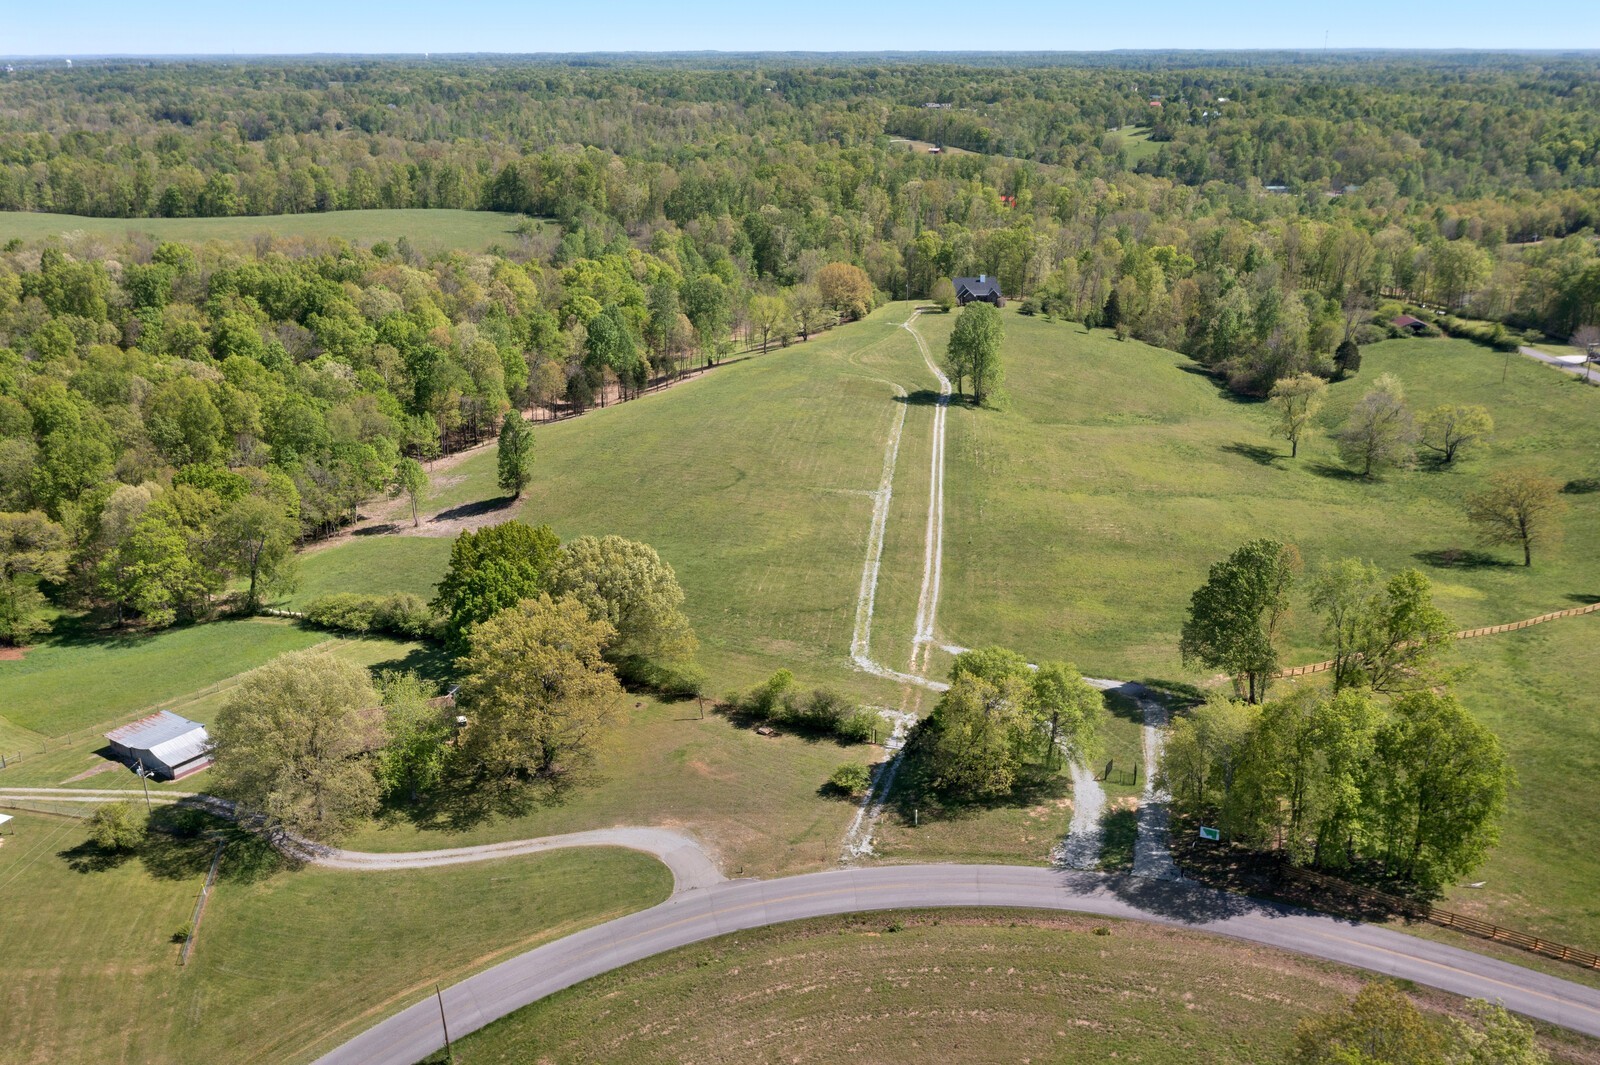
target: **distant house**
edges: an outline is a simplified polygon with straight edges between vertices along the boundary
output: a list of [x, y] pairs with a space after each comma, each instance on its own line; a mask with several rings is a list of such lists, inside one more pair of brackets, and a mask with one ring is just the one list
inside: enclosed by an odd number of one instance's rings
[[207, 768], [212, 762], [209, 736], [204, 726], [169, 711], [161, 711], [105, 734], [112, 750], [118, 758], [135, 767], [141, 766], [148, 774], [162, 779], [175, 780]]
[[987, 302], [999, 307], [1004, 306], [1004, 299], [997, 280], [987, 275], [980, 275], [976, 278], [968, 277], [958, 277], [953, 279], [958, 303], [963, 306], [975, 301]]
[[1396, 328], [1414, 334], [1421, 332], [1427, 328], [1427, 323], [1408, 314], [1403, 314], [1391, 320], [1390, 324]]
[[941, 146], [936, 145], [928, 148], [928, 154], [942, 154], [943, 150]]
[[999, 199], [1002, 207], [1007, 208], [1016, 208], [1016, 196], [1005, 194], [1000, 194]]

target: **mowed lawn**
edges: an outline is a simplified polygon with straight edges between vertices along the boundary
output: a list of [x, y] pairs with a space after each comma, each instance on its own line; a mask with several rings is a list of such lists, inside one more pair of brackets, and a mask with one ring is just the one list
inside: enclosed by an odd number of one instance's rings
[[293, 592], [275, 604], [286, 609], [300, 609], [321, 596], [343, 592], [410, 593], [431, 601], [448, 564], [452, 538], [390, 535], [349, 539], [339, 544], [305, 553], [299, 558], [299, 581]]
[[[905, 415], [900, 468], [907, 477], [921, 477], [920, 496], [897, 480], [891, 526], [902, 525], [903, 559], [886, 550], [878, 632], [910, 634], [920, 576], [931, 411], [896, 399], [895, 385], [910, 393], [933, 384], [910, 334], [900, 327], [911, 305], [898, 304], [808, 342], [729, 365], [656, 394], [537, 428], [534, 482], [504, 516], [551, 525], [561, 537], [616, 534], [651, 543], [679, 574], [715, 692], [748, 685], [786, 666], [804, 682], [837, 684], [884, 703], [898, 699], [898, 689], [853, 671], [849, 654], [873, 505], [891, 427]], [[427, 591], [443, 572], [449, 550], [446, 538], [382, 536], [362, 538], [306, 556], [297, 604], [323, 591]], [[490, 447], [457, 465], [428, 504], [433, 509], [498, 498], [495, 450]]]
[[671, 892], [671, 874], [656, 860], [627, 850], [584, 849], [434, 869], [387, 873], [252, 869], [231, 864], [227, 853], [189, 966], [180, 969], [174, 934], [187, 924], [212, 851], [209, 843], [160, 840], [145, 854], [107, 867], [95, 861], [80, 821], [19, 812], [0, 851], [0, 887], [10, 899], [28, 901], [0, 938], [0, 968], [8, 975], [0, 995], [0, 1034], [7, 1061], [23, 1065], [70, 1062], [182, 1064], [224, 1061], [308, 1061], [376, 1020], [430, 993], [435, 980], [447, 984], [538, 943], [653, 904]]
[[388, 852], [462, 846], [621, 825], [663, 825], [681, 827], [695, 834], [716, 856], [728, 876], [768, 876], [824, 869], [838, 859], [841, 842], [856, 809], [852, 803], [820, 793], [827, 778], [841, 763], [869, 761], [879, 749], [786, 733], [766, 737], [708, 710], [703, 720], [694, 702], [663, 703], [643, 696], [631, 698], [625, 723], [605, 744], [594, 781], [569, 793], [564, 801], [539, 807], [519, 816], [494, 818], [466, 826], [452, 823], [446, 815], [400, 805], [347, 842], [351, 848]]
[[1482, 888], [1456, 887], [1446, 902], [1450, 908], [1565, 943], [1600, 951], [1600, 790], [1600, 695], [1600, 615], [1590, 615], [1458, 644], [1456, 660], [1468, 670], [1456, 687], [1465, 704], [1499, 737], [1518, 776], [1503, 827], [1503, 841], [1469, 881], [1482, 882]]
[[[208, 725], [232, 694], [244, 674], [277, 654], [313, 645], [328, 654], [377, 671], [414, 669], [432, 677], [437, 671], [439, 651], [432, 646], [380, 637], [340, 637], [287, 623], [262, 619], [256, 622], [217, 622], [203, 627], [215, 630], [213, 643], [203, 631], [189, 640], [200, 640], [204, 650], [197, 652], [189, 641], [171, 645], [155, 635], [130, 654], [139, 671], [159, 680], [165, 670], [179, 673], [173, 656], [210, 657], [206, 672], [195, 677], [198, 681], [222, 672], [223, 678], [160, 700], [159, 705], [144, 701], [111, 717], [94, 720], [105, 729], [90, 729], [56, 740], [13, 726], [15, 743], [0, 749], [11, 762], [0, 777], [0, 787], [72, 786], [93, 789], [121, 788], [135, 791], [142, 786], [139, 778], [106, 756], [102, 732], [158, 705]], [[102, 704], [93, 701], [96, 686], [83, 682], [71, 657], [55, 664], [48, 677], [40, 678], [38, 691], [54, 691], [65, 703], [81, 691], [88, 701], [80, 714], [90, 718]], [[152, 783], [151, 791], [205, 791], [209, 778], [206, 770], [178, 781]], [[8, 719], [0, 715], [0, 737], [5, 737]], [[10, 760], [20, 751], [21, 760]]]
[[209, 687], [290, 651], [303, 649], [331, 639], [328, 634], [272, 618], [219, 621], [147, 634], [93, 635], [74, 628], [31, 647], [21, 661], [0, 661], [0, 716], [15, 726], [48, 738], [122, 718], [137, 710], [199, 694]]
[[392, 242], [403, 236], [421, 251], [483, 251], [496, 244], [513, 247], [519, 239], [514, 231], [522, 216], [480, 211], [440, 209], [373, 209], [300, 214], [214, 218], [105, 218], [30, 212], [0, 212], [0, 242], [14, 238], [30, 241], [82, 234], [120, 240], [130, 234], [147, 234], [159, 240], [199, 242], [249, 240], [263, 234], [277, 237], [338, 238], [364, 244], [382, 240]]
[[[542, 1061], [731, 1063], [857, 1060], [905, 1064], [1094, 1061], [1275, 1064], [1284, 1060], [1299, 1018], [1335, 1007], [1360, 989], [1362, 977], [1347, 969], [1200, 934], [1089, 917], [1028, 911], [920, 911], [818, 919], [744, 932], [680, 949], [606, 974], [545, 999], [454, 1043], [460, 1065], [508, 1065]], [[1444, 996], [1427, 996], [1420, 1005], [1442, 1005]]]

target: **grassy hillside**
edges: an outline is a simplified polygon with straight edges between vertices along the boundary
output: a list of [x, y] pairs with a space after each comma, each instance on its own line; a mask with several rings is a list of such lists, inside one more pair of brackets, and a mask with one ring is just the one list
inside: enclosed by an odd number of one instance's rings
[[[1273, 416], [1267, 405], [1223, 395], [1181, 355], [1072, 325], [1006, 314], [1006, 402], [1003, 410], [956, 410], [950, 418], [945, 593], [941, 607], [942, 635], [957, 645], [1012, 644], [1035, 656], [1067, 656], [1100, 675], [1137, 677], [1181, 674], [1175, 646], [1189, 596], [1211, 564], [1251, 536], [1272, 535], [1297, 544], [1308, 565], [1345, 556], [1369, 557], [1388, 571], [1417, 565], [1434, 580], [1439, 605], [1464, 627], [1516, 619], [1573, 605], [1576, 597], [1600, 594], [1600, 560], [1590, 546], [1600, 528], [1600, 493], [1569, 496], [1566, 543], [1542, 553], [1531, 571], [1514, 564], [1511, 550], [1479, 557], [1460, 500], [1495, 469], [1531, 462], [1565, 482], [1597, 472], [1591, 430], [1600, 394], [1528, 360], [1513, 360], [1502, 387], [1503, 357], [1466, 341], [1392, 341], [1366, 349], [1360, 376], [1332, 385], [1321, 428], [1333, 431], [1380, 372], [1393, 372], [1404, 381], [1412, 408], [1422, 410], [1444, 402], [1485, 404], [1498, 422], [1495, 436], [1481, 453], [1442, 473], [1425, 466], [1365, 482], [1339, 467], [1331, 439], [1313, 440], [1292, 463], [1285, 444], [1269, 435]], [[1288, 662], [1323, 659], [1316, 619], [1303, 609], [1291, 625]], [[931, 343], [942, 348], [954, 316], [921, 319]], [[1437, 552], [1466, 549], [1465, 561], [1451, 565]]]
[[[563, 538], [614, 533], [651, 543], [678, 572], [715, 686], [745, 685], [787, 665], [805, 681], [841, 684], [888, 702], [896, 689], [853, 672], [848, 658], [872, 508], [883, 468], [885, 439], [900, 417], [905, 418], [875, 632], [887, 642], [879, 658], [904, 665], [920, 581], [931, 425], [930, 407], [897, 401], [895, 384], [912, 393], [933, 383], [910, 334], [899, 327], [910, 310], [901, 303], [818, 339], [723, 368], [655, 395], [536, 429], [535, 482], [504, 516], [551, 525]], [[419, 590], [438, 578], [448, 554], [444, 540], [422, 547], [422, 537], [363, 537], [307, 557], [299, 603], [314, 590]], [[429, 505], [438, 508], [497, 498], [495, 453], [491, 447], [457, 465]]]
[[513, 231], [521, 216], [476, 211], [435, 209], [374, 209], [288, 215], [181, 219], [157, 218], [120, 219], [28, 212], [0, 212], [0, 244], [15, 237], [29, 242], [78, 233], [119, 239], [130, 233], [147, 234], [159, 240], [204, 242], [211, 240], [248, 240], [265, 233], [276, 237], [341, 238], [363, 244], [406, 237], [421, 251], [461, 250], [471, 252], [482, 251], [497, 243], [512, 247], [518, 239]]
[[98, 858], [79, 821], [19, 813], [0, 852], [0, 884], [11, 898], [50, 901], [33, 907], [0, 938], [0, 966], [9, 976], [0, 992], [0, 1032], [10, 1061], [25, 1065], [61, 1061], [194, 1063], [253, 1060], [308, 1061], [363, 1026], [430, 993], [434, 979], [451, 982], [535, 944], [658, 902], [670, 892], [671, 874], [653, 858], [627, 851], [587, 849], [420, 871], [357, 873], [304, 869], [292, 873], [256, 865], [230, 845], [190, 965], [180, 969], [174, 934], [187, 924], [211, 856], [210, 843], [156, 837], [140, 856], [113, 863]]

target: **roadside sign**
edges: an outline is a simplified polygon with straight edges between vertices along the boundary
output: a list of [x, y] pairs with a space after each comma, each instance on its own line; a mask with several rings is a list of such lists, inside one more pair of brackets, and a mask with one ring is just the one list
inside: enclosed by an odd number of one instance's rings
[[1217, 828], [1202, 826], [1199, 829], [1199, 834], [1202, 839], [1213, 841], [1220, 841], [1220, 832]]

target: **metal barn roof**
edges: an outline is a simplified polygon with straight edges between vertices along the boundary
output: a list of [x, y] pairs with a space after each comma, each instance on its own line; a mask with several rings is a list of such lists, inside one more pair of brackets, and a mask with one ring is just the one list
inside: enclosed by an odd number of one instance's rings
[[107, 739], [126, 748], [152, 751], [169, 764], [176, 764], [166, 758], [164, 751], [170, 749], [176, 754], [180, 747], [197, 739], [202, 748], [208, 739], [203, 725], [168, 711], [161, 711], [105, 734]]

